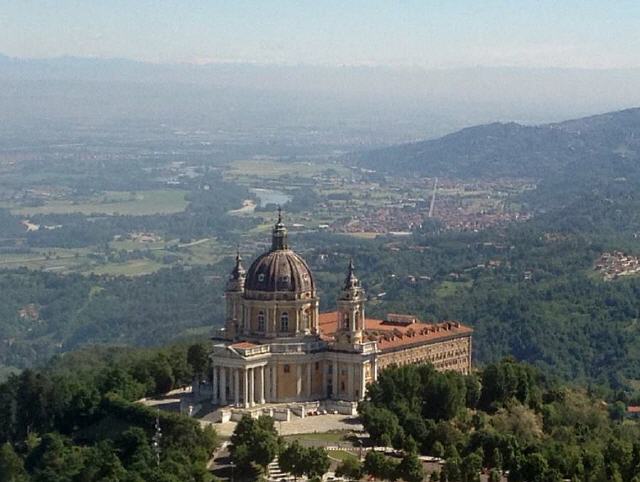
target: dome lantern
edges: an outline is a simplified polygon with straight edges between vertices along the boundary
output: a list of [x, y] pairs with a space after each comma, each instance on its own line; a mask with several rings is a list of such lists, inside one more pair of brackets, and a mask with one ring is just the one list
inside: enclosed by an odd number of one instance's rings
[[288, 249], [287, 234], [287, 229], [282, 220], [282, 210], [280, 206], [278, 206], [278, 218], [277, 222], [274, 227], [272, 233], [272, 251], [280, 250], [284, 250]]

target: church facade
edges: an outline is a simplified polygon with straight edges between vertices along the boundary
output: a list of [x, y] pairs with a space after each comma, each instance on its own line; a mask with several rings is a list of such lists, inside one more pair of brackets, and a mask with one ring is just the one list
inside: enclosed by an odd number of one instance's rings
[[320, 402], [324, 401], [353, 407], [366, 396], [366, 385], [376, 380], [379, 371], [390, 365], [430, 362], [438, 369], [468, 373], [471, 368], [472, 329], [456, 322], [424, 323], [411, 316], [389, 314], [384, 321], [365, 317], [365, 294], [350, 262], [334, 311], [321, 315], [314, 277], [307, 263], [289, 247], [286, 228], [280, 215], [273, 229], [271, 249], [258, 257], [245, 272], [239, 254], [225, 290], [226, 308], [225, 328], [215, 337], [210, 357], [212, 361], [212, 403], [221, 407], [248, 409], [276, 404]]

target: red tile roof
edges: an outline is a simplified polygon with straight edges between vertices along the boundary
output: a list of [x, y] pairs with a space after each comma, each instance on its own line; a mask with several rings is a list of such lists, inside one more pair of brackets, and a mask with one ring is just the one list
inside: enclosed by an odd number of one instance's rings
[[[454, 321], [449, 321], [434, 323], [417, 322], [408, 324], [368, 318], [365, 321], [365, 337], [371, 341], [377, 341], [379, 350], [392, 350], [397, 348], [420, 344], [429, 343], [451, 337], [472, 335], [473, 329]], [[322, 334], [326, 337], [333, 337], [338, 328], [338, 312], [320, 313], [319, 320], [319, 327]]]

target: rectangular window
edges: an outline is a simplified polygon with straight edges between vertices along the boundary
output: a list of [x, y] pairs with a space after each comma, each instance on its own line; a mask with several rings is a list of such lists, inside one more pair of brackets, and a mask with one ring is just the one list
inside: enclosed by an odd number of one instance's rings
[[315, 362], [315, 370], [318, 371], [319, 369], [319, 362]]
[[284, 373], [289, 373], [290, 371], [290, 366], [287, 364], [285, 364], [283, 368]]

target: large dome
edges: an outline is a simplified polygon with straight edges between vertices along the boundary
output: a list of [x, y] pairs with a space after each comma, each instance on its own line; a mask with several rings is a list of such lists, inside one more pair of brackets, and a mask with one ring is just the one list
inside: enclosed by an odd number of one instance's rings
[[298, 294], [315, 291], [315, 285], [312, 274], [306, 262], [287, 246], [287, 230], [282, 221], [281, 212], [273, 229], [271, 250], [258, 257], [249, 268], [244, 286], [246, 291], [279, 292], [285, 292]]
[[302, 293], [311, 291], [315, 289], [312, 273], [304, 260], [290, 249], [281, 249], [264, 253], [255, 260], [249, 269], [245, 283], [245, 289], [251, 291], [284, 292]]

